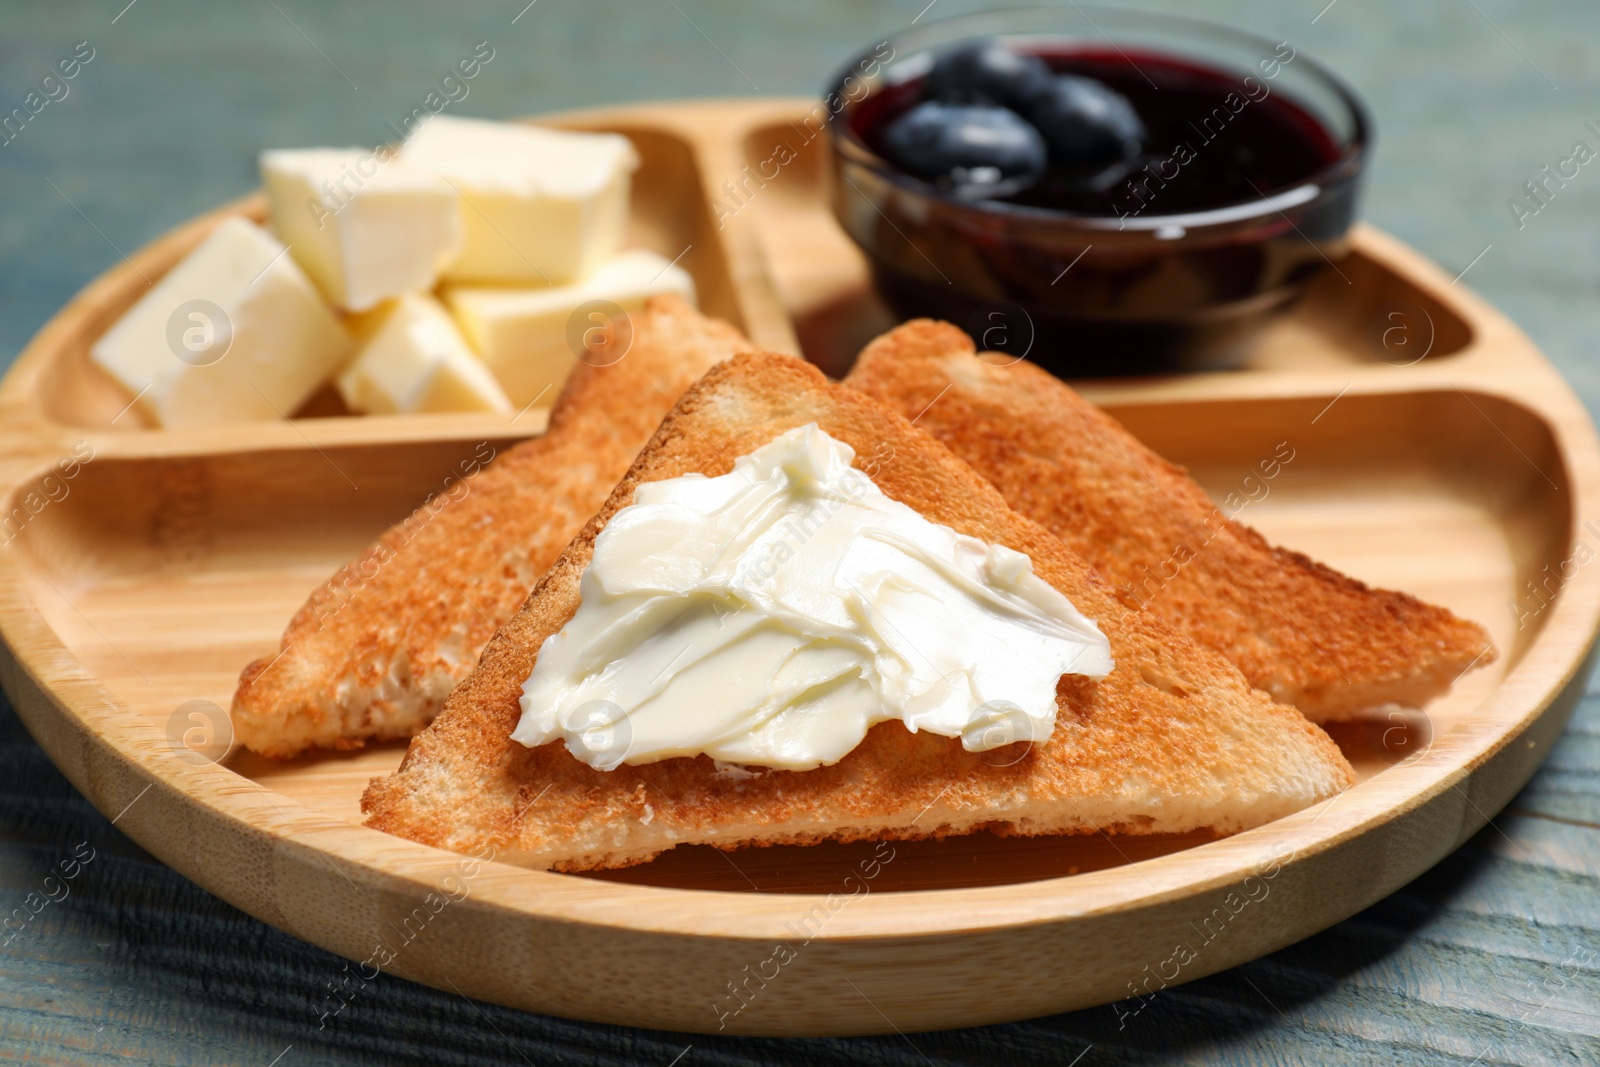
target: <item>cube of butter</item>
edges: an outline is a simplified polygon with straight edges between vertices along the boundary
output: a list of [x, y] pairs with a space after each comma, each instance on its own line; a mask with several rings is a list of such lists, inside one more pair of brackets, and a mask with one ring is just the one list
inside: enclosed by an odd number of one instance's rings
[[455, 259], [463, 242], [462, 205], [451, 185], [436, 175], [410, 168], [389, 157], [388, 150], [318, 148], [262, 152], [259, 165], [267, 196], [272, 230], [331, 302], [358, 312], [409, 291], [433, 289], [444, 266]]
[[631, 142], [621, 135], [561, 131], [531, 126], [436, 116], [428, 120], [397, 153], [404, 165], [435, 174], [447, 181], [462, 197], [465, 240], [461, 254], [443, 273], [447, 281], [559, 284], [573, 281], [590, 272], [619, 247], [628, 219], [629, 184], [638, 161]]
[[174, 427], [287, 417], [342, 365], [352, 343], [349, 335], [286, 250], [264, 230], [240, 217], [225, 220], [163, 277], [91, 347], [91, 358], [134, 393], [143, 410], [162, 426]]
[[[442, 295], [469, 340], [499, 381], [513, 405], [520, 408], [539, 400], [540, 406], [550, 406], [584, 350], [584, 339], [594, 327], [606, 327], [613, 305], [626, 313], [640, 310], [650, 295], [674, 292], [693, 302], [695, 295], [693, 280], [685, 270], [651, 251], [631, 250], [618, 253], [581, 281], [570, 285], [530, 288], [446, 286]], [[587, 304], [597, 304], [582, 315], [574, 316]]]
[[336, 383], [341, 394], [352, 410], [373, 414], [425, 412], [510, 412], [513, 408], [492, 374], [471, 350], [445, 308], [430, 296], [410, 293], [371, 312], [370, 337]]

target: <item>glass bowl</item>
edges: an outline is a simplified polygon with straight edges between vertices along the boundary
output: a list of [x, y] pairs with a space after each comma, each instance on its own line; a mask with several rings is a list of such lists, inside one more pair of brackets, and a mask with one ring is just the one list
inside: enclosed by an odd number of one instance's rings
[[[1241, 363], [1258, 328], [1287, 308], [1318, 275], [1344, 256], [1372, 134], [1365, 108], [1349, 87], [1285, 42], [1277, 42], [1185, 17], [1073, 7], [986, 12], [927, 24], [881, 42], [842, 70], [828, 87], [832, 205], [835, 216], [869, 260], [875, 285], [898, 316], [943, 318], [967, 329], [984, 348], [1028, 358], [1063, 376], [1116, 375], [1218, 368]], [[1055, 67], [1102, 76], [1159, 116], [1151, 125], [1151, 147], [1158, 156], [1104, 210], [1077, 210], [962, 196], [898, 169], [872, 147], [876, 130], [921, 98], [921, 84], [936, 54], [960, 43], [988, 37], [1042, 56]], [[1320, 147], [1303, 174], [1256, 164], [1267, 185], [1247, 179], [1248, 191], [1231, 201], [1192, 207], [1198, 189], [1184, 186], [1186, 163], [1200, 157], [1278, 161], [1298, 146], [1290, 136], [1231, 145], [1228, 135], [1264, 121], [1268, 107]], [[1237, 90], [1219, 109], [1189, 115], [1195, 84]], [[1176, 127], [1171, 147], [1157, 138]]]

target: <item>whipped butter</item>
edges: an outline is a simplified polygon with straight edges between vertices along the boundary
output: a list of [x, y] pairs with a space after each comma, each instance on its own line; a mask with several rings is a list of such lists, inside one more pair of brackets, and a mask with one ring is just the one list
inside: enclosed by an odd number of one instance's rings
[[1033, 572], [1028, 556], [939, 526], [883, 494], [866, 474], [850, 466], [855, 451], [812, 424], [792, 430], [737, 461], [733, 472], [716, 478], [692, 474], [638, 486], [633, 503], [617, 512], [596, 539], [574, 618], [543, 643], [521, 699], [522, 717], [511, 737], [529, 748], [562, 739], [575, 757], [601, 769], [702, 754], [724, 762], [801, 770], [840, 761], [879, 722], [898, 718], [909, 729], [959, 739], [971, 752], [1049, 736], [1055, 724], [1057, 682], [1063, 673], [1102, 677], [1113, 669], [1108, 643], [1095, 624]]

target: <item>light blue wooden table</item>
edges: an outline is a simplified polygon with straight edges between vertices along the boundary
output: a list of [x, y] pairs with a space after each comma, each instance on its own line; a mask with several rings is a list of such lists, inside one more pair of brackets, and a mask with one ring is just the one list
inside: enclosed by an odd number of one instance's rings
[[[5, 707], [0, 720], [0, 913], [20, 906], [63, 858], [93, 853], [64, 898], [46, 905], [19, 933], [0, 932], [0, 1060], [57, 1063], [307, 1064], [920, 1063], [1237, 1064], [1600, 1064], [1600, 692], [1593, 694], [1535, 781], [1473, 841], [1403, 891], [1319, 936], [1247, 966], [1164, 993], [1123, 1030], [1112, 1007], [984, 1030], [854, 1040], [736, 1041], [585, 1025], [505, 1010], [382, 977], [323, 1030], [318, 1011], [342, 961], [241, 915], [147, 857], [72, 791]], [[515, 0], [476, 4], [180, 3], [164, 0], [0, 4], [0, 115], [20, 106], [42, 78], [86, 43], [93, 57], [0, 147], [0, 357], [8, 361], [56, 308], [92, 277], [181, 219], [251, 189], [260, 147], [377, 142], [476, 41], [490, 41], [496, 53], [459, 111], [496, 117], [638, 98], [810, 92], [855, 49], [909, 23], [974, 7], [951, 0], [791, 2], [712, 0]], [[1186, 4], [1146, 0], [1285, 39], [1346, 75], [1370, 100], [1380, 133], [1365, 215], [1435, 258], [1512, 315], [1561, 367], [1595, 411], [1600, 404], [1600, 163], [1591, 164], [1520, 225], [1506, 201], [1600, 122], [1600, 7], [1591, 0], [1412, 0], [1207, 0]]]

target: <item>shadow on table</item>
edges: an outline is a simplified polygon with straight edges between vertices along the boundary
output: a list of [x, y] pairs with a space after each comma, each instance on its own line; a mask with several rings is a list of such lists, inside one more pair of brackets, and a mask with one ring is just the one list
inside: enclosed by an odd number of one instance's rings
[[82, 1050], [87, 1062], [241, 1063], [288, 1067], [311, 1062], [409, 1065], [486, 1064], [780, 1064], [867, 1063], [893, 1065], [1024, 1063], [1095, 1065], [1238, 1060], [1234, 1052], [1256, 1032], [1283, 1026], [1295, 1007], [1350, 987], [1349, 978], [1401, 948], [1477, 875], [1489, 852], [1477, 838], [1406, 888], [1332, 929], [1256, 962], [1135, 1001], [1009, 1025], [875, 1038], [777, 1040], [709, 1037], [571, 1022], [479, 1003], [385, 975], [368, 984], [332, 1020], [320, 1025], [346, 961], [256, 921], [193, 885], [139, 849], [80, 797], [33, 743], [8, 706], [0, 706], [0, 912], [15, 908], [69, 857], [94, 852], [70, 882], [70, 894], [44, 908], [0, 948], [0, 998], [14, 1008], [0, 1025], [0, 1052], [57, 1056], [62, 1048]]

